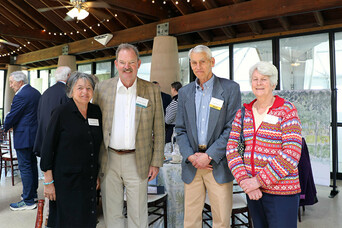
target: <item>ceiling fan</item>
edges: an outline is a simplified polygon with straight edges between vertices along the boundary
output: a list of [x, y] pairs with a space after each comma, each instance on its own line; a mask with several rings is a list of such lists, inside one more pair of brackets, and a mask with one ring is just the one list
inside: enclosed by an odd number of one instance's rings
[[97, 1], [75, 0], [65, 1], [63, 0], [58, 0], [63, 3], [68, 4], [67, 6], [61, 6], [42, 8], [38, 9], [39, 12], [45, 12], [51, 10], [65, 9], [66, 8], [71, 9], [67, 12], [67, 16], [63, 19], [66, 21], [69, 21], [74, 19], [81, 20], [85, 19], [89, 14], [89, 12], [95, 15], [100, 17], [104, 17], [107, 16], [107, 15], [99, 11], [94, 9], [95, 8], [111, 8], [111, 7], [108, 3], [101, 1]]
[[9, 45], [16, 47], [19, 47], [19, 45], [5, 40], [4, 39], [0, 39], [0, 43], [6, 44]]

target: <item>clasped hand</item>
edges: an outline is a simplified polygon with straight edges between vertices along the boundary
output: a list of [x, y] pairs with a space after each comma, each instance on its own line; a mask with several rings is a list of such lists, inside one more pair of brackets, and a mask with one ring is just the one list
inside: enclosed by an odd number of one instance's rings
[[188, 159], [192, 164], [195, 168], [200, 169], [204, 169], [213, 170], [212, 165], [209, 164], [211, 160], [208, 155], [209, 154], [203, 153], [198, 152], [188, 157]]
[[252, 177], [254, 178], [249, 178], [241, 181], [240, 184], [240, 186], [247, 195], [248, 193], [249, 198], [252, 200], [257, 200], [261, 198], [262, 197], [262, 193], [260, 189], [260, 185], [261, 186], [256, 177]]

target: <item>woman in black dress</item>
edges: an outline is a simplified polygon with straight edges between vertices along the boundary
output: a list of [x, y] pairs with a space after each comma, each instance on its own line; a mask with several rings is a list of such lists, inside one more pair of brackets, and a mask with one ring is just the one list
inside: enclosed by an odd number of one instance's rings
[[95, 85], [94, 79], [91, 75], [78, 72], [74, 72], [67, 81], [67, 95], [71, 98], [69, 102], [59, 106], [53, 111], [52, 115], [43, 144], [41, 158], [41, 168], [44, 173], [44, 194], [50, 201], [49, 208], [48, 227], [65, 228], [69, 227], [90, 228], [96, 227], [96, 196], [98, 165], [98, 157], [100, 145], [102, 141], [102, 116], [99, 106], [90, 103]]

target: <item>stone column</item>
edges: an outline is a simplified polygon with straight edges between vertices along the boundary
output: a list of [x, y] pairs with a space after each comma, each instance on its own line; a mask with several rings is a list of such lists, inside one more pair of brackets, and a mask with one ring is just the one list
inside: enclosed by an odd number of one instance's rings
[[11, 73], [15, 71], [19, 71], [22, 70], [21, 66], [15, 65], [7, 65], [7, 69], [8, 69], [7, 73], [5, 86], [4, 101], [4, 118], [8, 112], [9, 112], [11, 108], [11, 104], [14, 96], [15, 95], [14, 91], [10, 88], [9, 83], [9, 77]]
[[76, 65], [76, 57], [71, 55], [61, 55], [60, 57], [59, 55], [58, 62], [58, 67], [61, 66], [66, 66], [70, 67], [72, 73], [73, 72], [77, 70]]
[[177, 38], [170, 36], [158, 36], [154, 38], [152, 54], [151, 71], [150, 81], [158, 81], [160, 85], [162, 91], [169, 94], [171, 93], [170, 88], [171, 83], [175, 81], [180, 81], [180, 71], [178, 55], [178, 51]]

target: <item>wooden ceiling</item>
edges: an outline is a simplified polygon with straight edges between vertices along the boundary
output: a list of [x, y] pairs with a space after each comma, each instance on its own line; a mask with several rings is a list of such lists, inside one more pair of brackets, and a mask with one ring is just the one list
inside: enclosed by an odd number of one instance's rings
[[[111, 8], [96, 8], [96, 11], [90, 10], [90, 15], [82, 21], [64, 21], [68, 8], [62, 7], [69, 5], [63, 0], [0, 0], [0, 38], [21, 46], [17, 47], [0, 43], [0, 67], [5, 67], [8, 63], [24, 65], [31, 68], [57, 65], [58, 56], [62, 54], [62, 48], [67, 44], [69, 49], [68, 54], [76, 56], [77, 60], [98, 59], [114, 56], [116, 47], [123, 42], [133, 43], [138, 46], [139, 50], [148, 53], [153, 49], [153, 39], [156, 35], [156, 29], [158, 24], [169, 22], [169, 34], [176, 37], [180, 48], [188, 48], [200, 43], [211, 44], [229, 43], [238, 41], [277, 36], [302, 32], [324, 30], [342, 27], [342, 0], [177, 0], [150, 0], [100, 0], [96, 2], [106, 2]], [[93, 37], [111, 32], [113, 37], [106, 46], [95, 41]], [[60, 9], [41, 12], [37, 8], [59, 7]]]

